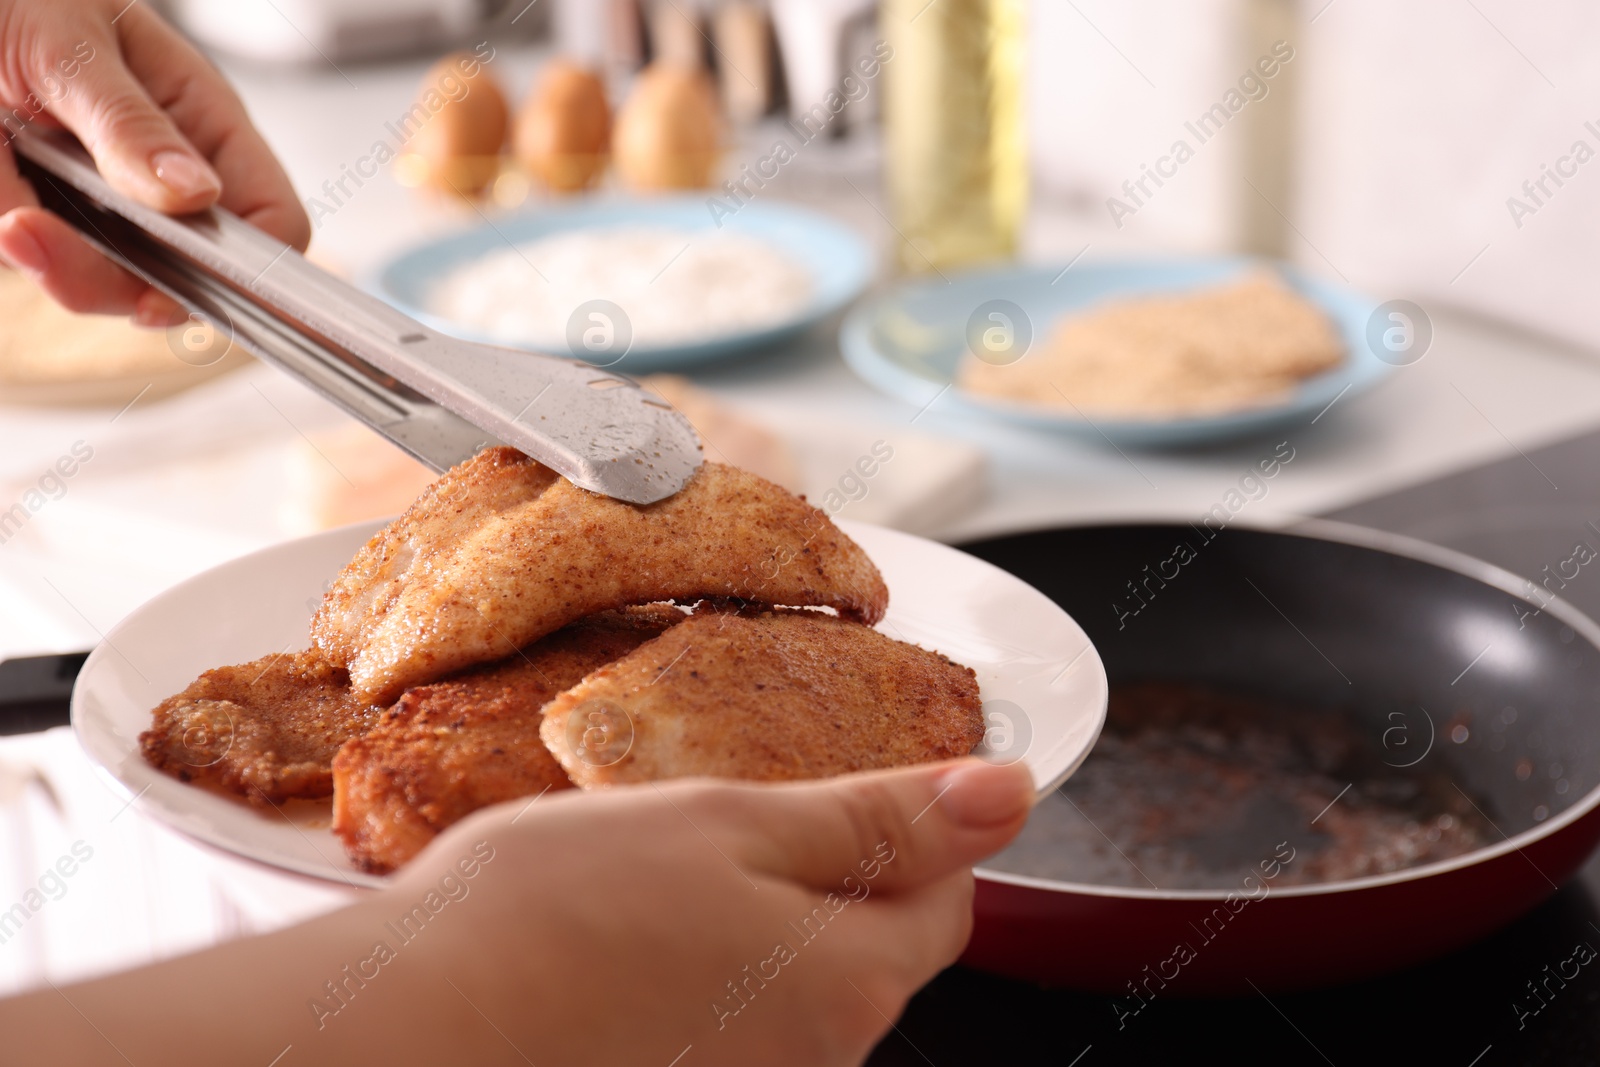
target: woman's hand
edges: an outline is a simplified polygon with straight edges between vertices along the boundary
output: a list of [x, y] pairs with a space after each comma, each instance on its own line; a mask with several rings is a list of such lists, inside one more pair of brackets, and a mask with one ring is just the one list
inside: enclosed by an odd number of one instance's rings
[[[166, 213], [190, 212], [218, 203], [300, 250], [309, 242], [310, 226], [287, 178], [221, 74], [149, 8], [137, 0], [0, 0], [0, 137], [7, 145], [25, 122], [57, 123], [73, 132], [93, 155], [102, 175], [119, 191]], [[0, 150], [0, 257], [32, 277], [55, 299], [71, 310], [131, 314], [143, 325], [164, 326], [177, 305], [103, 258], [60, 219], [42, 209], [7, 148]]]
[[291, 929], [116, 976], [0, 1002], [0, 1029], [18, 1062], [213, 1064], [430, 1063], [608, 1065], [859, 1065], [919, 987], [958, 956], [969, 936], [973, 863], [1000, 849], [1022, 828], [1034, 798], [1026, 770], [965, 761], [788, 785], [686, 781], [554, 795], [485, 810], [442, 835], [389, 886], [351, 907]]
[[999, 768], [975, 761], [780, 787], [694, 781], [544, 798], [519, 817], [516, 808], [500, 808], [469, 821], [424, 853], [388, 895], [390, 906], [410, 907], [478, 840], [495, 847], [457, 917], [464, 931], [426, 946], [426, 964], [455, 1026], [495, 1038], [479, 1012], [536, 1064], [668, 1064], [692, 1045], [682, 1064], [858, 1064], [890, 1027], [911, 995], [962, 952], [971, 930], [972, 864], [998, 850], [1019, 831], [1033, 803], [1032, 781], [1021, 767]]

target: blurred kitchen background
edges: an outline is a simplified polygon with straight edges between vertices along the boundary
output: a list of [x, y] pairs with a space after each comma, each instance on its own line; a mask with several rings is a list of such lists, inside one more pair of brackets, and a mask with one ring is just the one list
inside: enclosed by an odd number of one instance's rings
[[[648, 64], [703, 70], [716, 141], [696, 196], [730, 203], [724, 186], [768, 159], [777, 140], [801, 146], [755, 194], [757, 203], [797, 203], [849, 229], [873, 251], [869, 295], [1011, 259], [1062, 273], [1107, 260], [1242, 253], [1286, 261], [1308, 276], [1422, 309], [1432, 343], [1369, 395], [1340, 400], [1282, 432], [1157, 450], [968, 415], [937, 385], [891, 397], [863, 381], [841, 359], [838, 314], [779, 344], [678, 368], [687, 379], [657, 382], [721, 451], [821, 500], [838, 489], [841, 514], [949, 540], [1104, 515], [1199, 517], [1287, 437], [1296, 457], [1251, 509], [1258, 516], [1318, 513], [1600, 427], [1600, 307], [1592, 297], [1600, 222], [1600, 69], [1591, 58], [1600, 9], [1570, 0], [1523, 6], [1503, 0], [881, 0], [531, 0], [172, 0], [160, 6], [228, 73], [315, 217], [312, 259], [365, 286], [408, 248], [459, 232], [496, 230], [530, 214], [649, 195], [652, 143], [698, 144], [705, 128], [672, 107], [638, 138], [642, 157], [585, 171], [579, 145], [572, 193], [513, 151], [514, 130], [536, 85], [558, 60], [593, 71], [619, 124]], [[220, 345], [199, 323], [146, 334], [49, 310], [16, 278], [3, 278], [7, 334], [0, 342], [0, 513], [0, 656], [90, 648], [138, 603], [197, 571], [290, 537], [399, 509], [427, 475], [297, 383]], [[334, 892], [207, 853], [204, 877], [179, 879], [193, 892], [131, 894], [123, 883], [78, 888], [57, 913], [83, 916], [83, 938], [43, 956], [11, 955], [13, 986], [47, 973], [57, 981], [278, 923], [330, 905]], [[476, 54], [510, 111], [482, 129], [433, 122], [416, 144], [392, 135], [443, 57]], [[167, 887], [203, 853], [156, 825], [140, 823], [123, 860]], [[111, 792], [57, 785], [98, 819], [135, 818]], [[38, 760], [64, 768], [70, 734], [38, 736]], [[870, 476], [851, 472], [882, 441], [895, 453]], [[364, 165], [378, 141], [397, 146], [396, 159]]]
[[[1297, 431], [1295, 467], [1257, 511], [1313, 513], [1600, 424], [1593, 270], [1600, 188], [1577, 144], [1600, 146], [1587, 42], [1600, 12], [1572, 1], [1525, 7], [1498, 0], [1150, 0], [1133, 6], [1101, 0], [739, 0], [511, 0], [170, 0], [164, 8], [232, 78], [316, 219], [311, 258], [360, 284], [419, 242], [543, 211], [644, 195], [617, 159], [579, 193], [558, 193], [513, 154], [514, 131], [542, 74], [560, 59], [595, 72], [618, 123], [646, 64], [700, 66], [713, 87], [717, 142], [701, 195], [733, 204], [721, 184], [761, 165], [779, 139], [801, 147], [755, 195], [763, 203], [797, 202], [849, 227], [874, 250], [873, 289], [1001, 258], [1060, 268], [1124, 258], [1245, 253], [1275, 258], [1379, 300], [1408, 299], [1426, 311], [1432, 348], [1374, 392]], [[0, 550], [0, 648], [9, 653], [86, 647], [135, 604], [186, 574], [289, 536], [394, 509], [422, 476], [302, 387], [207, 338], [195, 323], [131, 340], [109, 322], [56, 316], [9, 278], [16, 327], [0, 369], [0, 480], [5, 501], [21, 500], [76, 442], [94, 453], [70, 478], [52, 478]], [[773, 463], [815, 499], [878, 440], [893, 440], [900, 456], [844, 514], [948, 539], [1096, 514], [1199, 514], [1262, 449], [1261, 439], [1148, 452], [954, 413], [934, 386], [923, 397], [883, 396], [843, 365], [833, 316], [793, 341], [683, 368], [694, 384], [668, 383], [779, 454]], [[417, 139], [358, 181], [349, 173], [413, 106], [428, 73], [448, 52], [476, 50], [510, 111], [488, 167], [437, 181], [426, 154], [485, 150]], [[951, 162], [986, 153], [984, 172], [950, 178]], [[989, 198], [976, 223], [940, 208]], [[822, 130], [818, 109], [842, 88], [847, 98]], [[895, 58], [864, 71], [885, 41]]]

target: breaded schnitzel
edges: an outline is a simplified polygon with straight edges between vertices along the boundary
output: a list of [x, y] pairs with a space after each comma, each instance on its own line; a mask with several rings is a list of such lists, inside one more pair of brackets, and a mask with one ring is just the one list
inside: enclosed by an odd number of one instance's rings
[[141, 752], [152, 765], [184, 781], [203, 782], [244, 796], [257, 804], [278, 803], [291, 798], [324, 798], [333, 792], [331, 762], [340, 745], [378, 723], [381, 710], [354, 697], [345, 670], [332, 665], [314, 649], [208, 670], [182, 692], [162, 702], [152, 711], [153, 727], [140, 735]]
[[[369, 540], [341, 572], [312, 623], [312, 640], [332, 662], [346, 667], [379, 621], [383, 619], [407, 584], [426, 579], [438, 557], [446, 555], [490, 517], [535, 499], [555, 482], [557, 474], [515, 450], [501, 447], [486, 449], [448, 471], [429, 486], [401, 516]], [[502, 649], [493, 659], [508, 654], [511, 649]]]
[[970, 753], [985, 730], [975, 673], [935, 653], [890, 638], [858, 623], [813, 611], [725, 614], [704, 611], [596, 672], [546, 705], [540, 736], [575, 783], [586, 788], [696, 775], [762, 780], [803, 779], [946, 759]]
[[[515, 450], [494, 447], [445, 473], [402, 516], [369, 541], [337, 577], [312, 623], [313, 650], [211, 671], [158, 707], [141, 743], [146, 759], [168, 773], [232, 790], [260, 803], [333, 795], [333, 828], [355, 863], [370, 871], [388, 871], [405, 864], [443, 830], [484, 806], [564, 789], [700, 775], [760, 780], [803, 779], [946, 759], [970, 752], [983, 737], [983, 719], [975, 674], [937, 654], [871, 630], [887, 609], [888, 591], [873, 562], [819, 510], [759, 476], [707, 462], [676, 496], [640, 507], [581, 490]], [[701, 606], [689, 616], [672, 604]]]
[[[357, 693], [377, 704], [466, 666], [493, 661], [586, 615], [627, 605], [671, 600], [688, 603], [711, 597], [788, 606], [830, 606], [849, 618], [875, 622], [887, 606], [887, 589], [872, 561], [819, 510], [761, 478], [725, 465], [706, 462], [679, 493], [656, 504], [637, 506], [593, 494], [559, 478], [531, 499], [500, 510], [479, 509], [472, 524], [463, 512], [422, 501], [400, 521], [410, 533], [382, 534], [339, 578], [316, 617], [313, 636], [331, 659], [348, 667]], [[515, 453], [500, 449], [473, 459], [452, 472], [463, 486], [476, 482], [475, 468], [516, 467]], [[391, 542], [411, 545], [418, 559], [402, 569], [404, 551], [385, 547]], [[396, 565], [374, 566], [370, 558], [396, 558]]]
[[403, 865], [443, 829], [481, 807], [572, 785], [539, 738], [540, 710], [547, 701], [595, 669], [624, 655], [687, 617], [670, 606], [651, 606], [590, 617], [547, 637], [507, 660], [448, 680], [408, 690], [375, 728], [345, 744], [334, 759], [334, 832], [343, 840], [352, 859], [369, 871], [387, 871]]

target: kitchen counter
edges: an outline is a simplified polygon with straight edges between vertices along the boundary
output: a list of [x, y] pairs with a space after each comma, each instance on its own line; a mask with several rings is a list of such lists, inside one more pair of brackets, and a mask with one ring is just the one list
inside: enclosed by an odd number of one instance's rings
[[[979, 505], [937, 532], [947, 540], [1105, 516], [1199, 516], [1282, 440], [1296, 457], [1249, 508], [1255, 517], [1324, 513], [1498, 459], [1529, 465], [1524, 477], [1545, 477], [1523, 454], [1600, 427], [1600, 361], [1585, 353], [1445, 307], [1429, 307], [1436, 335], [1430, 352], [1370, 395], [1342, 400], [1315, 422], [1265, 438], [1187, 453], [1131, 453], [998, 425], [970, 423], [881, 396], [855, 378], [838, 357], [835, 322], [770, 353], [709, 366], [693, 375], [700, 384], [749, 409], [907, 427], [976, 443], [989, 458], [987, 491]], [[16, 536], [0, 544], [0, 656], [90, 647], [133, 606], [191, 573], [291, 535], [282, 508], [289, 489], [279, 456], [284, 445], [344, 417], [282, 375], [258, 366], [159, 404], [134, 401], [127, 410], [13, 410], [0, 417], [0, 506], [6, 507], [77, 440], [92, 443], [96, 458]], [[1176, 1048], [1155, 1036], [1205, 1033], [1236, 1048], [1241, 1037], [1289, 1062], [1372, 1058], [1361, 1044], [1378, 1024], [1350, 1027], [1351, 1012], [1382, 1014], [1407, 1033], [1395, 1047], [1437, 1050], [1421, 1037], [1480, 1013], [1503, 1013], [1521, 980], [1569, 949], [1572, 930], [1599, 917], [1588, 885], [1599, 883], [1592, 866], [1584, 879], [1512, 929], [1443, 963], [1362, 987], [1340, 1001], [1298, 997], [1273, 1005], [1165, 1004], [1119, 1054], [1130, 1062]], [[940, 1066], [1048, 1055], [1065, 1064], [1094, 1046], [1084, 1065], [1105, 1061], [1115, 1022], [1098, 999], [1042, 991], [957, 970], [920, 995], [874, 1063], [922, 1063], [924, 1048]], [[287, 73], [229, 64], [229, 73], [304, 195], [316, 194], [408, 105], [425, 63]], [[95, 947], [102, 965], [124, 964], [252, 929], [265, 929], [337, 904], [338, 889], [262, 870], [194, 846], [100, 796], [93, 819], [159, 842], [164, 877], [190, 883], [201, 870], [225, 905], [184, 904], [216, 926], [119, 948], [110, 932]], [[314, 249], [318, 258], [359, 279], [405, 245], [479, 220], [471, 208], [428, 201], [384, 172], [320, 219]], [[833, 213], [886, 251], [891, 234], [879, 211], [872, 153], [860, 146], [816, 146], [800, 156], [772, 192]], [[1029, 223], [1027, 258], [1066, 263], [1091, 242], [1062, 205], [1041, 203]], [[150, 851], [108, 849], [96, 878], [155, 884]], [[519, 99], [542, 57], [537, 50], [505, 48], [492, 65]], [[1508, 1027], [1459, 1030], [1447, 1062], [1467, 1064]], [[1593, 994], [1575, 989], [1539, 1025], [1592, 1016]], [[1475, 992], [1438, 983], [1463, 967], [1476, 976], [1503, 975], [1502, 985]], [[41, 760], [67, 760], [73, 747], [60, 737], [28, 743]], [[1346, 516], [1400, 529], [1404, 524], [1381, 508]], [[1004, 1039], [963, 1051], [963, 1042], [998, 1031]], [[1297, 1027], [1316, 1035], [1316, 1047], [1296, 1036]], [[94, 791], [86, 765], [75, 780]]]
[[[1216, 502], [1240, 474], [1286, 436], [1298, 459], [1259, 505], [1287, 513], [1313, 513], [1600, 425], [1600, 359], [1448, 308], [1429, 307], [1436, 334], [1428, 355], [1370, 395], [1338, 404], [1315, 425], [1293, 428], [1282, 437], [1193, 453], [1133, 456], [1036, 432], [944, 417], [937, 402], [917, 420], [918, 429], [974, 440], [991, 458], [990, 492], [983, 506], [940, 533], [948, 539], [1107, 514], [1198, 514]], [[417, 64], [349, 72], [358, 89], [334, 72], [310, 72], [294, 80], [235, 66], [229, 72], [303, 194], [313, 195], [368, 133], [404, 109], [425, 67]], [[890, 425], [910, 423], [918, 407], [884, 397], [856, 378], [838, 356], [834, 323], [770, 354], [727, 361], [695, 372], [696, 380], [736, 401]], [[481, 225], [473, 210], [435, 205], [381, 176], [318, 227], [314, 247], [359, 279], [404, 245], [453, 226]], [[809, 143], [764, 195], [788, 197], [842, 219], [874, 244], [886, 264], [892, 235], [881, 209], [874, 154], [868, 146]], [[1063, 204], [1037, 203], [1024, 237], [1028, 260], [1066, 264], [1094, 239]], [[532, 49], [502, 49], [490, 66], [520, 100], [543, 54]], [[757, 127], [730, 154], [730, 165], [759, 156], [778, 131]], [[1303, 267], [1326, 273], [1326, 265], [1310, 253]]]
[[[1432, 349], [1372, 393], [1340, 401], [1317, 421], [1264, 438], [1189, 452], [1131, 453], [1033, 431], [963, 420], [882, 396], [857, 379], [841, 362], [833, 322], [771, 352], [729, 360], [696, 370], [695, 380], [736, 404], [782, 417], [819, 417], [882, 426], [891, 437], [896, 425], [973, 442], [988, 456], [987, 484], [979, 504], [933, 533], [947, 540], [1102, 516], [1196, 516], [1217, 503], [1249, 467], [1287, 440], [1296, 458], [1249, 508], [1256, 517], [1315, 513], [1600, 426], [1600, 359], [1448, 308], [1434, 307]], [[0, 548], [0, 655], [86, 647], [127, 611], [174, 581], [220, 561], [291, 536], [280, 452], [302, 434], [346, 418], [285, 377], [259, 366], [161, 403], [136, 402], [127, 412], [14, 410], [0, 421], [0, 501], [8, 504], [76, 440], [88, 441], [97, 455], [65, 495], [34, 518], [25, 534]], [[359, 280], [406, 245], [455, 228], [482, 224], [476, 210], [403, 188], [388, 169], [336, 202], [323, 187], [407, 108], [426, 63], [287, 72], [231, 63], [227, 70], [302, 194], [334, 208], [319, 215], [312, 255]], [[886, 254], [892, 235], [877, 203], [876, 161], [869, 145], [811, 143], [764, 194], [791, 198], [838, 216]], [[1026, 255], [1033, 261], [1066, 263], [1083, 250], [1086, 235], [1062, 205], [1041, 203], [1028, 223]], [[537, 48], [500, 48], [490, 66], [519, 100], [544, 56]], [[769, 143], [773, 129], [758, 127], [730, 155], [734, 163]]]

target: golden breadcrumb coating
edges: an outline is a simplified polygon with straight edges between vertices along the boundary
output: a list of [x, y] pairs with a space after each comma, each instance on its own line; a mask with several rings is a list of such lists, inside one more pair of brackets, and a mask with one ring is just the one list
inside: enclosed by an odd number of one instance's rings
[[370, 871], [388, 871], [403, 865], [448, 826], [481, 807], [572, 785], [539, 738], [540, 709], [550, 698], [604, 664], [621, 657], [686, 617], [668, 605], [594, 616], [547, 637], [507, 660], [437, 683], [408, 690], [375, 728], [345, 744], [334, 759], [334, 829], [357, 864]]
[[153, 766], [184, 781], [199, 782], [242, 795], [256, 803], [278, 803], [291, 798], [321, 798], [333, 793], [331, 762], [340, 745], [376, 724], [381, 710], [354, 697], [345, 671], [327, 662], [319, 651], [307, 650], [209, 670], [183, 691], [154, 708], [152, 728], [139, 736], [143, 755]]
[[725, 614], [702, 611], [556, 697], [545, 709], [540, 735], [574, 782], [586, 788], [697, 775], [760, 780], [804, 779], [953, 758], [969, 753], [982, 738], [984, 728], [978, 686], [973, 672], [935, 653], [890, 638], [862, 624], [813, 611]]
[[[786, 490], [733, 467], [707, 462], [680, 492], [659, 503], [639, 507], [591, 493], [559, 478], [531, 498], [502, 509], [446, 505], [455, 496], [442, 492], [422, 499], [341, 573], [317, 617], [313, 636], [332, 660], [348, 666], [356, 692], [376, 703], [391, 701], [404, 690], [474, 664], [493, 661], [588, 614], [633, 604], [721, 597], [777, 605], [831, 607], [848, 617], [874, 623], [887, 607], [887, 589], [871, 560], [823, 514]], [[536, 479], [513, 477], [520, 454], [495, 448], [454, 469], [445, 479], [470, 494], [473, 484], [517, 485], [503, 500], [528, 492]]]
[[[446, 555], [490, 517], [536, 498], [557, 480], [554, 472], [510, 448], [489, 448], [451, 469], [430, 485], [400, 517], [371, 538], [343, 570], [312, 621], [312, 640], [332, 662], [346, 667], [409, 583], [427, 580], [438, 558]], [[493, 659], [511, 651], [503, 648]]]

